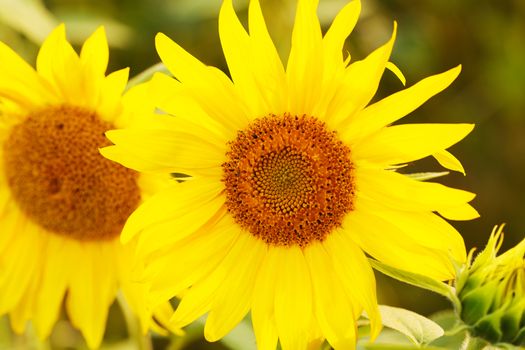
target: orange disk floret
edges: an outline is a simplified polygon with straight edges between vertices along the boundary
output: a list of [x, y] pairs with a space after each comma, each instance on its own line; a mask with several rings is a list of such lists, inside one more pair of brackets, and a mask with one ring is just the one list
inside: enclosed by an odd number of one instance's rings
[[282, 246], [298, 245], [303, 248], [314, 241], [322, 241], [337, 227], [341, 226], [344, 216], [353, 209], [354, 194], [353, 165], [350, 159], [350, 149], [339, 140], [336, 133], [327, 130], [325, 124], [313, 117], [287, 115], [280, 117], [273, 115], [258, 119], [238, 134], [236, 139], [229, 144], [230, 149], [227, 153], [228, 161], [222, 164], [226, 195], [226, 206], [237, 223], [256, 237], [271, 245]]
[[96, 113], [81, 108], [64, 105], [44, 109], [30, 114], [22, 122], [13, 128], [4, 146], [6, 178], [15, 201], [23, 212], [37, 224], [51, 232], [79, 240], [107, 240], [118, 236], [127, 218], [140, 202], [140, 192], [137, 182], [138, 174], [101, 156], [98, 149], [111, 144], [104, 135], [107, 130], [115, 128], [112, 124], [101, 120]]

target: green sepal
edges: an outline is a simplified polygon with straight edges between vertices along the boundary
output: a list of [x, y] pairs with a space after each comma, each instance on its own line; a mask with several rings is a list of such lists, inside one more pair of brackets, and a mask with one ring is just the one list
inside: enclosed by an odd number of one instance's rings
[[155, 73], [159, 73], [158, 72], [170, 75], [170, 73], [166, 66], [161, 62], [152, 66], [141, 72], [129, 80], [126, 89], [128, 90], [132, 87], [145, 82], [149, 81]]
[[525, 324], [520, 330], [515, 338], [512, 343], [517, 345], [520, 346], [525, 346]]
[[377, 260], [369, 258], [369, 261], [373, 268], [386, 275], [405, 283], [431, 291], [441, 295], [449, 299], [457, 310], [461, 309], [461, 304], [456, 295], [454, 288], [444, 283], [423, 275], [402, 270], [385, 264]]
[[445, 172], [423, 172], [417, 173], [403, 174], [406, 176], [418, 181], [425, 181], [430, 180], [444, 176], [445, 176], [451, 173], [447, 171], [443, 171]]
[[520, 325], [523, 314], [524, 306], [522, 300], [517, 301], [515, 298], [511, 303], [512, 304], [505, 308], [505, 311], [500, 320], [501, 329], [504, 330], [503, 334], [502, 341], [508, 343], [514, 343], [514, 341], [520, 331]]
[[[458, 294], [461, 296], [466, 294], [473, 290], [477, 289], [484, 281], [484, 276], [474, 275], [470, 275], [466, 281], [465, 281], [461, 287], [461, 289], [458, 288]], [[457, 287], [457, 282], [456, 285]]]
[[470, 325], [474, 325], [489, 312], [490, 308], [493, 303], [494, 294], [497, 287], [497, 280], [472, 290], [460, 296], [462, 303], [461, 318], [464, 322]]
[[503, 315], [503, 310], [500, 309], [493, 313], [484, 317], [478, 321], [474, 327], [473, 333], [478, 336], [486, 340], [492, 344], [498, 343], [502, 341], [503, 333], [501, 329], [501, 324], [500, 322]]

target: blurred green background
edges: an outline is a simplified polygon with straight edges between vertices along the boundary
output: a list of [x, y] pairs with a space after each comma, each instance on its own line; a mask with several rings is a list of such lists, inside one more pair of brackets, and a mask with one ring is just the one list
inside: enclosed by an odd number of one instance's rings
[[[471, 122], [477, 124], [474, 132], [451, 150], [463, 163], [468, 175], [452, 174], [439, 180], [448, 185], [470, 190], [478, 194], [473, 203], [482, 216], [476, 221], [453, 223], [463, 235], [468, 248], [483, 247], [494, 224], [507, 223], [504, 250], [524, 238], [525, 223], [525, 1], [521, 0], [411, 0], [363, 0], [363, 11], [356, 29], [346, 44], [354, 59], [360, 59], [387, 40], [390, 34], [393, 20], [398, 21], [399, 31], [392, 59], [405, 74], [408, 86], [429, 75], [444, 71], [458, 64], [463, 64], [463, 72], [452, 86], [401, 122]], [[111, 47], [110, 71], [130, 66], [132, 77], [159, 61], [153, 45], [156, 32], [164, 32], [201, 60], [227, 71], [220, 46], [217, 30], [217, 17], [220, 5], [218, 0], [0, 0], [0, 40], [9, 45], [30, 62], [34, 63], [39, 44], [57, 23], [66, 22], [70, 40], [78, 46], [100, 23], [106, 26]], [[424, 291], [402, 285], [385, 277], [378, 276], [380, 302], [408, 308], [426, 315], [448, 307], [446, 300]], [[283, 58], [287, 56], [296, 0], [261, 0], [270, 31]], [[319, 14], [324, 30], [347, 0], [320, 0]], [[386, 72], [376, 99], [403, 88], [391, 73]], [[438, 165], [431, 160], [424, 160], [410, 170], [440, 171]], [[235, 4], [241, 19], [245, 22], [247, 0], [237, 0]], [[122, 320], [116, 309], [110, 327], [118, 335]]]

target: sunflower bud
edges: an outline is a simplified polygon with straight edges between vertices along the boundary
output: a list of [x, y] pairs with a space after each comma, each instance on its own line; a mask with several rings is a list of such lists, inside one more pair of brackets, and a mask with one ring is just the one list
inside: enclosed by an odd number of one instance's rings
[[486, 247], [472, 263], [472, 253], [470, 254], [468, 266], [459, 274], [456, 284], [457, 293], [461, 303], [459, 311], [461, 320], [468, 326], [471, 336], [482, 338], [492, 344], [509, 344], [521, 346], [525, 345], [525, 239], [515, 247], [497, 257], [503, 239], [502, 226], [494, 228]]

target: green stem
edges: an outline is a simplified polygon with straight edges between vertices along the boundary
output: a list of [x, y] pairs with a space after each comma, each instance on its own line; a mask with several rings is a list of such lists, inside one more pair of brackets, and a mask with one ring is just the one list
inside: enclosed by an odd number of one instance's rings
[[132, 311], [120, 291], [117, 295], [117, 299], [122, 310], [129, 334], [130, 339], [134, 340], [134, 342], [139, 350], [153, 350], [150, 333], [143, 334], [141, 330], [141, 326], [139, 320]]
[[180, 336], [172, 335], [170, 345], [167, 350], [180, 350], [184, 349], [188, 345], [198, 340], [198, 339], [202, 338], [204, 330], [205, 319], [206, 318], [202, 317], [189, 325], [184, 329], [184, 335]]
[[321, 348], [321, 350], [332, 350], [332, 347], [327, 343], [329, 342], [324, 342]]
[[3, 316], [1, 317], [0, 318], [0, 349], [7, 349], [12, 348], [12, 336], [7, 316]]
[[144, 82], [148, 80], [157, 72], [161, 72], [168, 73], [167, 69], [162, 62], [160, 62], [148, 68], [135, 76], [128, 81], [127, 89], [129, 89], [134, 86]]
[[485, 348], [488, 344], [485, 340], [481, 339], [482, 338], [473, 337], [468, 333], [467, 333], [460, 350], [481, 350]]
[[20, 334], [17, 334], [12, 331], [7, 315], [0, 318], [0, 349], [25, 350], [25, 349], [46, 350], [51, 350], [49, 338], [44, 340], [40, 340], [35, 333], [34, 329], [31, 327], [27, 327], [24, 333]]

